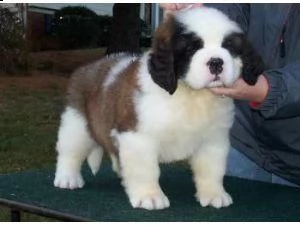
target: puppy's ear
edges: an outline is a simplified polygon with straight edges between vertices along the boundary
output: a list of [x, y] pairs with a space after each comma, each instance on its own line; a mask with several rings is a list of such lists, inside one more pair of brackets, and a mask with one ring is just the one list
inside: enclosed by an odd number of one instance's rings
[[242, 57], [243, 66], [242, 73], [242, 77], [247, 84], [251, 85], [255, 85], [257, 81], [259, 75], [263, 73], [265, 69], [265, 66], [263, 61], [261, 57], [256, 51], [252, 45], [246, 38], [243, 34], [243, 44], [241, 57]]
[[173, 46], [172, 39], [174, 32], [174, 28], [175, 24], [174, 19], [172, 15], [168, 15], [164, 22], [159, 26], [155, 33], [154, 38], [152, 45], [152, 51], [149, 58], [148, 65], [149, 71], [154, 82], [162, 88], [171, 94], [173, 94], [177, 88], [177, 79], [174, 72], [174, 65]]

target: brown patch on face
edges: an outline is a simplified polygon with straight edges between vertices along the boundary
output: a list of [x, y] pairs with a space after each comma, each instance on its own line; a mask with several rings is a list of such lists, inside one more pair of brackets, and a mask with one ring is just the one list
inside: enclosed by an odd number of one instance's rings
[[171, 39], [173, 35], [174, 31], [174, 25], [175, 21], [173, 15], [167, 15], [167, 18], [162, 22], [164, 23], [160, 24], [156, 31], [154, 35], [154, 41], [152, 45], [152, 49], [153, 48], [155, 52], [155, 50], [158, 46], [159, 45], [163, 45], [167, 43], [171, 43]]
[[70, 106], [79, 110], [87, 118], [89, 131], [96, 142], [97, 142], [107, 150], [112, 153], [117, 154], [118, 151], [113, 143], [114, 141], [111, 136], [111, 130], [115, 129], [119, 132], [123, 132], [129, 130], [133, 130], [136, 128], [137, 120], [133, 101], [134, 93], [139, 90], [136, 76], [139, 63], [138, 61], [133, 61], [119, 74], [117, 79], [109, 86], [104, 91], [103, 84], [109, 72], [118, 61], [113, 58], [103, 59], [100, 64], [98, 63], [90, 65], [82, 69], [75, 74], [74, 75], [70, 85], [68, 101]]

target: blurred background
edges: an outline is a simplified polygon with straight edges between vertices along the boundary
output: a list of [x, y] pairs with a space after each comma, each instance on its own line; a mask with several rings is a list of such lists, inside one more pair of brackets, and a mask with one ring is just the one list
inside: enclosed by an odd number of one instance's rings
[[[0, 4], [0, 41], [0, 55], [1, 59], [0, 68], [0, 72], [12, 73], [19, 69], [48, 69], [59, 70], [56, 72], [69, 72], [74, 68], [66, 68], [70, 65], [56, 65], [57, 62], [51, 60], [60, 60], [56, 53], [65, 54], [67, 50], [79, 50], [87, 49], [91, 50], [91, 55], [95, 54], [95, 49], [98, 49], [99, 54], [125, 51], [137, 53], [150, 46], [153, 31], [157, 26], [162, 17], [162, 13], [157, 4], [143, 3], [140, 4], [136, 3], [129, 4], [123, 3], [76, 4], [38, 3], [22, 3], [18, 4]], [[91, 59], [87, 56], [87, 52], [83, 52], [83, 63]], [[79, 63], [74, 59], [77, 67]]]

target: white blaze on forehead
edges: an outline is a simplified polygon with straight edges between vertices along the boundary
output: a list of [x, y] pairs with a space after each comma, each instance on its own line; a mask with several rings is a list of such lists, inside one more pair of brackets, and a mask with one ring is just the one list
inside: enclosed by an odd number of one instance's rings
[[225, 36], [233, 32], [242, 32], [242, 31], [237, 24], [229, 19], [225, 14], [220, 11], [213, 8], [203, 7], [193, 9], [184, 11], [179, 11], [176, 15], [176, 19], [180, 22], [185, 25], [187, 32], [193, 32], [203, 39], [204, 47], [217, 44], [221, 44]]
[[105, 89], [111, 85], [116, 81], [123, 70], [127, 67], [135, 60], [136, 60], [136, 57], [130, 56], [124, 56], [124, 58], [122, 58], [112, 67], [107, 76], [103, 84], [103, 88]]

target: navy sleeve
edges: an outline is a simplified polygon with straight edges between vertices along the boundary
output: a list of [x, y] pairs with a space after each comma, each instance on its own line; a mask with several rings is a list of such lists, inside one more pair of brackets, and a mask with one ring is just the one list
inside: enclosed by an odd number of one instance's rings
[[249, 25], [250, 8], [250, 4], [238, 4], [214, 3], [216, 4], [210, 3], [206, 3], [205, 6], [210, 7], [216, 8], [224, 13], [229, 16], [229, 18], [236, 22], [237, 22], [244, 32], [245, 33], [247, 33]]
[[269, 91], [265, 100], [258, 109], [265, 118], [286, 118], [291, 117], [300, 116], [300, 61], [297, 61], [279, 69], [275, 69], [269, 70], [264, 73], [269, 83]]

